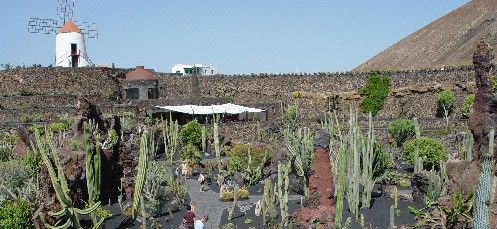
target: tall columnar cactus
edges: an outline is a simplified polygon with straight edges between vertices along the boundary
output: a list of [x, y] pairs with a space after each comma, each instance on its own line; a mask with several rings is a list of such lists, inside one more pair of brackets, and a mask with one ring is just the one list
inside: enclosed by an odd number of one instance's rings
[[[415, 151], [414, 162], [414, 173], [418, 173], [422, 171], [423, 169], [422, 160], [420, 156], [419, 155], [419, 141], [415, 141], [417, 142]], [[413, 119], [415, 126], [416, 139], [419, 139], [421, 136], [418, 122], [416, 117]]]
[[172, 118], [171, 113], [169, 119], [162, 122], [163, 136], [164, 146], [164, 150], [166, 157], [170, 159], [169, 160], [171, 164], [174, 156], [177, 150], [178, 144], [178, 136], [179, 128], [178, 121], [173, 121]]
[[494, 144], [494, 140], [495, 130], [491, 128], [489, 135], [489, 152], [483, 156], [483, 159], [481, 163], [481, 170], [478, 184], [476, 194], [476, 206], [474, 219], [474, 229], [487, 229], [489, 226], [489, 209], [491, 193], [491, 189], [490, 185], [494, 184], [491, 179], [492, 179], [492, 164]]
[[361, 181], [360, 158], [360, 152], [359, 148], [361, 143], [360, 131], [357, 124], [357, 117], [353, 110], [350, 108], [349, 127], [349, 151], [347, 159], [347, 171], [348, 183], [347, 198], [349, 205], [349, 209], [351, 213], [355, 215], [357, 221], [358, 218], [359, 206], [360, 187]]
[[[45, 139], [42, 139], [38, 131], [35, 132], [35, 142], [32, 149], [41, 156], [43, 161], [47, 168], [48, 173], [57, 198], [62, 208], [59, 212], [48, 212], [49, 215], [53, 217], [62, 218], [65, 222], [55, 227], [45, 223], [45, 226], [49, 228], [59, 228], [63, 229], [68, 228], [80, 228], [79, 219], [79, 215], [88, 215], [94, 213], [96, 209], [100, 206], [100, 202], [97, 202], [84, 209], [79, 209], [74, 206], [69, 194], [70, 190], [69, 190], [67, 182], [57, 149], [53, 141], [53, 135], [49, 130], [45, 130]], [[100, 221], [93, 225], [93, 228], [99, 228], [105, 219], [103, 217]], [[45, 222], [43, 213], [41, 212], [37, 215], [41, 218], [42, 222]]]
[[393, 205], [390, 206], [389, 217], [389, 229], [396, 229], [395, 222], [395, 209]]
[[233, 189], [233, 201], [231, 206], [229, 207], [228, 212], [228, 221], [231, 221], [233, 216], [233, 214], [237, 205], [238, 197], [238, 186], [235, 185]]
[[284, 164], [280, 163], [278, 163], [278, 193], [280, 212], [281, 212], [282, 226], [286, 225], [287, 221], [286, 219], [288, 215], [288, 197], [289, 177], [289, 173], [291, 165], [290, 161], [289, 163]]
[[263, 216], [263, 223], [264, 225], [268, 225], [270, 226], [274, 224], [274, 221], [277, 215], [276, 205], [277, 197], [275, 193], [277, 192], [276, 188], [275, 186], [273, 190], [272, 184], [270, 179], [266, 179], [265, 182], [264, 187], [264, 191], [260, 204], [261, 215]]
[[221, 152], [220, 145], [219, 134], [218, 117], [216, 116], [214, 116], [213, 125], [213, 132], [214, 146], [216, 158], [218, 168], [218, 172], [222, 170], [221, 157]]
[[308, 196], [309, 192], [308, 183], [308, 178], [312, 160], [314, 152], [314, 137], [310, 130], [306, 128], [302, 129], [300, 128], [295, 132], [291, 131], [290, 128], [286, 128], [283, 133], [284, 135], [284, 143], [288, 151], [293, 165], [298, 176], [302, 177], [304, 180], [304, 188], [305, 196]]
[[473, 149], [474, 141], [473, 136], [471, 132], [472, 131], [468, 131], [467, 133], [466, 131], [464, 142], [465, 150], [465, 160], [472, 161], [473, 159]]
[[206, 147], [207, 141], [207, 130], [205, 126], [202, 126], [201, 133], [201, 137], [202, 151], [203, 153], [207, 153]]
[[[98, 131], [98, 124], [91, 120], [89, 122], [84, 124], [84, 128], [83, 141], [85, 146], [86, 156], [85, 154], [86, 162], [86, 179], [89, 199], [88, 202], [91, 206], [98, 201], [100, 197], [101, 179], [101, 148], [100, 137]], [[94, 224], [98, 223], [96, 214], [92, 214], [91, 217]], [[94, 152], [92, 149], [90, 139], [92, 135], [95, 142], [94, 148]]]
[[344, 143], [342, 141], [340, 148], [338, 152], [337, 161], [338, 159], [338, 165], [336, 165], [338, 168], [336, 173], [338, 178], [336, 179], [335, 188], [336, 203], [335, 210], [335, 223], [338, 229], [339, 228], [341, 227], [343, 206], [345, 191], [346, 193], [346, 166], [347, 168], [346, 162], [347, 164], [346, 157], [346, 147]]
[[150, 149], [150, 137], [148, 131], [143, 131], [140, 142], [140, 152], [138, 166], [138, 170], [137, 174], [135, 178], [135, 184], [133, 197], [132, 208], [132, 214], [135, 218], [138, 214], [139, 210], [140, 199], [143, 188], [145, 181], [145, 176], [147, 168], [149, 151]]
[[[373, 152], [375, 139], [374, 136], [374, 131], [372, 123], [372, 115], [373, 114], [369, 113], [368, 118], [369, 121], [368, 126], [368, 134], [367, 138], [365, 142], [363, 140], [362, 155], [362, 183], [363, 187], [362, 198], [362, 203], [363, 207], [369, 208], [371, 200], [371, 193], [373, 189], [374, 184], [373, 175], [373, 156], [374, 158]], [[366, 145], [366, 147], [363, 146]]]

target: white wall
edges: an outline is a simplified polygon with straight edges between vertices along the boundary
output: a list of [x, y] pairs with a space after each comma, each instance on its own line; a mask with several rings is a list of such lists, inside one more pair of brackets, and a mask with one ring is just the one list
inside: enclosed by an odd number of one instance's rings
[[78, 61], [78, 67], [82, 67], [89, 66], [88, 57], [86, 51], [84, 36], [81, 33], [73, 32], [70, 33], [58, 33], [56, 36], [56, 59], [55, 66], [68, 67], [72, 67], [71, 60], [72, 60], [71, 55], [71, 44], [77, 44], [77, 50], [80, 55]]

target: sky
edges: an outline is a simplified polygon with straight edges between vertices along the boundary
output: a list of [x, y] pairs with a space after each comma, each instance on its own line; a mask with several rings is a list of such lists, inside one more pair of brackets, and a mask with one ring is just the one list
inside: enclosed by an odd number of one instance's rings
[[[99, 38], [86, 40], [87, 53], [94, 64], [130, 68], [140, 65], [162, 72], [169, 72], [174, 64], [213, 64], [221, 73], [232, 74], [307, 72], [333, 72], [350, 70], [422, 27], [465, 4], [467, 0], [330, 0], [154, 0], [75, 0], [74, 20], [98, 23]], [[10, 64], [14, 66], [40, 64], [45, 67], [55, 62], [55, 35], [29, 34], [27, 27], [29, 17], [56, 18], [57, 0], [17, 0], [2, 4], [0, 16], [0, 64]]]

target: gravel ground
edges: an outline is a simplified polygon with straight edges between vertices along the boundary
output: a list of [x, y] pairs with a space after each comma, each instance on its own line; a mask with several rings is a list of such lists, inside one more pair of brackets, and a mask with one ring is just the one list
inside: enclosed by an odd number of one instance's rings
[[[186, 179], [186, 183], [185, 183], [187, 191], [190, 197], [196, 204], [195, 211], [198, 219], [204, 215], [209, 215], [209, 220], [206, 224], [206, 229], [215, 229], [219, 228], [222, 216], [224, 210], [228, 208], [232, 202], [223, 202], [219, 201], [219, 193], [214, 192], [211, 190], [207, 190], [207, 186], [204, 187], [205, 192], [200, 192], [200, 186], [199, 182], [195, 179]], [[251, 204], [255, 203], [262, 197], [259, 195], [250, 195], [250, 199], [241, 201], [237, 201], [240, 205]], [[297, 195], [290, 195], [288, 200], [300, 200], [301, 196]], [[251, 211], [254, 209], [252, 207]]]

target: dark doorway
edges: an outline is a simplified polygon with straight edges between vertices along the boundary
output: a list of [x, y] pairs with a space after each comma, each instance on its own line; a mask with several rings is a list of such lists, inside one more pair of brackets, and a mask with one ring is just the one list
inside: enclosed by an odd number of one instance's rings
[[77, 44], [71, 44], [71, 57], [72, 57], [71, 59], [72, 67], [78, 67], [78, 62], [79, 56], [77, 50]]

